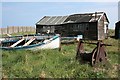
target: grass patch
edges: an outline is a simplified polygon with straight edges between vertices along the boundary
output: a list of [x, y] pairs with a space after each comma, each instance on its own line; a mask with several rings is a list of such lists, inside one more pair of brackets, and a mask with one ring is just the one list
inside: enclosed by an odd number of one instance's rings
[[[98, 68], [91, 67], [89, 63], [82, 64], [79, 62], [75, 60], [77, 43], [73, 44], [67, 45], [62, 45], [62, 49], [60, 52], [56, 49], [57, 50], [42, 50], [34, 51], [26, 50], [8, 51], [2, 51], [2, 55], [3, 65], [2, 63], [3, 69], [3, 77], [16, 78], [31, 78], [35, 77], [56, 78], [109, 78], [109, 77], [113, 78], [118, 77], [118, 73], [117, 66], [119, 65], [118, 60], [118, 54], [117, 47], [116, 45], [110, 46], [106, 46], [107, 54], [109, 65], [106, 69], [106, 67], [96, 67]], [[92, 50], [96, 45], [92, 44], [85, 44], [85, 50], [87, 50], [91, 52]], [[114, 44], [117, 44], [117, 40], [113, 39], [112, 40]]]
[[[60, 52], [57, 49], [53, 50], [48, 50], [50, 49], [44, 50], [32, 51], [28, 50], [24, 50], [8, 51], [2, 51], [2, 71], [3, 75], [1, 75], [5, 78], [37, 78], [41, 77], [50, 78], [117, 78], [119, 70], [118, 69], [120, 65], [118, 60], [119, 60], [118, 44], [118, 40], [110, 37], [108, 39], [104, 40], [104, 43], [112, 46], [105, 46], [107, 53], [108, 62], [105, 64], [108, 66], [100, 66], [96, 68], [92, 67], [91, 67], [89, 63], [82, 63], [76, 60], [76, 58], [75, 60], [77, 43], [66, 45], [62, 45], [62, 48]], [[95, 44], [91, 44], [85, 43], [84, 45], [85, 47], [85, 51], [91, 52], [96, 46]], [[110, 36], [112, 36], [114, 35], [114, 31], [112, 30], [110, 30]]]

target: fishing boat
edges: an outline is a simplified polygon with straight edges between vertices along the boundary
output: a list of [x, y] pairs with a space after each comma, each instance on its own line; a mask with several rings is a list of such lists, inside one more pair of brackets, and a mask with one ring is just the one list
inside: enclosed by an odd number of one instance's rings
[[1, 46], [0, 49], [5, 50], [10, 50], [25, 49], [33, 50], [44, 49], [53, 49], [60, 48], [60, 41], [61, 43], [60, 39], [60, 35], [58, 34], [54, 35], [36, 35], [32, 36], [34, 35], [30, 36], [18, 37], [17, 39], [5, 40], [1, 42]]

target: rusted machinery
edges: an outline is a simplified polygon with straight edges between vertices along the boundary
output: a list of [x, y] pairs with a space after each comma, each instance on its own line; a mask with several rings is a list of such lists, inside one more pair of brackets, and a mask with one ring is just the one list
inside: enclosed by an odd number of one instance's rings
[[84, 49], [83, 43], [84, 45], [84, 43], [81, 39], [78, 44], [77, 50], [76, 59], [80, 59], [84, 61], [89, 61], [93, 67], [94, 66], [95, 66], [100, 63], [105, 64], [106, 60], [107, 62], [107, 57], [106, 52], [104, 46], [105, 48], [105, 44], [101, 41], [98, 41], [97, 46], [98, 47], [95, 47], [91, 53], [86, 53]]

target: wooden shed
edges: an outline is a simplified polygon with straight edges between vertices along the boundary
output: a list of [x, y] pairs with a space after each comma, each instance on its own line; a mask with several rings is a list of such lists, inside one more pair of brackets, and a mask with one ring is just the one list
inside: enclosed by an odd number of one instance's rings
[[45, 16], [36, 23], [36, 33], [46, 33], [48, 29], [49, 31], [50, 29], [50, 33], [56, 33], [61, 34], [62, 37], [76, 37], [78, 35], [83, 35], [83, 38], [86, 39], [98, 40], [102, 40], [106, 38], [107, 38], [108, 32], [108, 27], [109, 21], [106, 15], [106, 13], [102, 12], [96, 12], [94, 13], [90, 13], [80, 14], [76, 14], [64, 16]]
[[120, 39], [120, 21], [118, 21], [115, 25], [115, 37], [116, 39]]

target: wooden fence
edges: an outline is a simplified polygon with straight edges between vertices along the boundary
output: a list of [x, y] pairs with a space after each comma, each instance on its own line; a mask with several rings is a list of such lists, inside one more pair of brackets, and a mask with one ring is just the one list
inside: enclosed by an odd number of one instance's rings
[[24, 33], [25, 32], [35, 32], [36, 31], [35, 27], [29, 26], [11, 26], [4, 28], [0, 28], [0, 33], [1, 35], [6, 34], [10, 34], [22, 32]]

